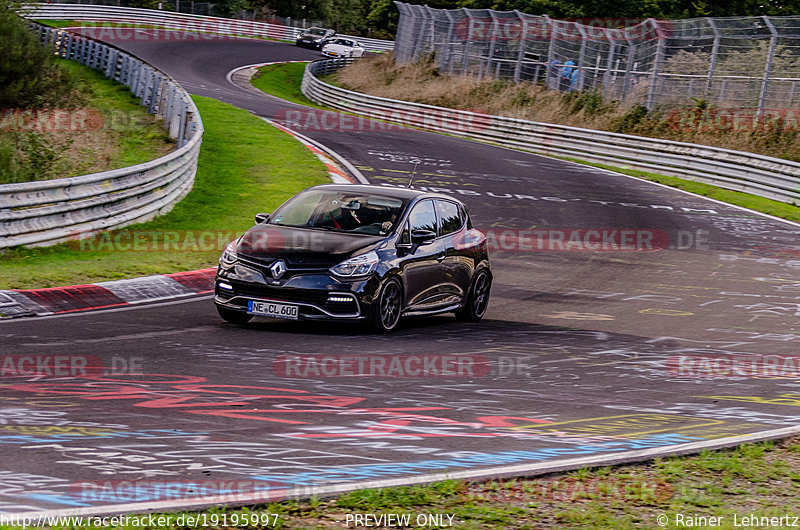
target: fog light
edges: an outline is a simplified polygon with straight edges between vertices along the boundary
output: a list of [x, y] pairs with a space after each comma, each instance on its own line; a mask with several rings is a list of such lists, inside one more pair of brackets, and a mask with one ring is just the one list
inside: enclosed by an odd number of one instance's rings
[[330, 303], [334, 303], [351, 302], [353, 301], [352, 297], [348, 296], [336, 295], [329, 295], [327, 301]]
[[222, 289], [229, 290], [233, 290], [233, 287], [229, 284], [225, 282], [218, 282], [218, 286]]

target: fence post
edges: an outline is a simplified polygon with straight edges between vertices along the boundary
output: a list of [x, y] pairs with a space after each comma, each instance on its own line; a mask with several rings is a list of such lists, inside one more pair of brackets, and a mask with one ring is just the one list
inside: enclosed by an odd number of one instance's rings
[[[455, 43], [454, 36], [456, 24], [449, 10], [442, 10], [448, 20], [447, 45], [447, 56], [439, 59], [441, 64], [447, 66], [448, 74], [452, 74], [454, 65], [454, 47]], [[440, 61], [444, 60], [444, 63]]]
[[630, 83], [630, 75], [634, 60], [636, 47], [628, 36], [625, 31], [624, 36], [629, 47], [628, 54], [623, 82], [623, 86], [621, 100], [623, 103], [627, 95], [628, 87]]
[[666, 35], [662, 35], [661, 29], [657, 21], [651, 18], [648, 19], [653, 24], [655, 31], [657, 40], [657, 44], [651, 77], [651, 83], [648, 92], [647, 100], [645, 105], [648, 110], [652, 110], [654, 102], [655, 91], [662, 60], [663, 60]]
[[468, 32], [465, 41], [464, 45], [462, 63], [462, 67], [461, 71], [462, 75], [467, 71], [469, 60], [470, 44], [472, 36], [474, 32], [473, 23], [473, 19], [470, 13], [466, 8], [462, 8], [469, 22], [468, 25]]
[[[490, 34], [490, 43], [488, 53], [485, 64], [486, 72], [491, 76], [492, 68], [492, 63], [495, 51], [496, 41], [496, 37], [499, 32], [499, 23], [497, 18], [495, 15], [493, 10], [489, 10], [489, 13], [492, 20]], [[483, 77], [484, 73], [484, 64], [482, 61], [479, 73], [479, 77]]]
[[614, 66], [614, 62], [616, 47], [616, 39], [613, 31], [607, 31], [607, 38], [609, 42], [609, 50], [606, 63], [606, 70], [603, 77], [603, 98], [607, 97], [608, 88], [612, 82], [612, 73]]
[[[422, 49], [425, 32], [426, 21], [425, 20], [425, 15], [417, 17], [420, 22], [418, 29], [417, 38], [415, 39], [414, 52], [412, 56], [412, 62], [416, 62], [419, 58], [422, 53]], [[423, 6], [416, 6], [421, 8]]]
[[[519, 49], [517, 62], [514, 73], [514, 82], [520, 82], [522, 65], [525, 58], [525, 49], [528, 30], [528, 21], [526, 16], [518, 10], [515, 10], [516, 15], [521, 22], [521, 28], [519, 42]], [[534, 78], [534, 82], [538, 81]]]
[[771, 34], [769, 49], [758, 103], [757, 118], [761, 118], [764, 108], [769, 82], [769, 78], [771, 71], [775, 48], [777, 44], [778, 34], [772, 23], [767, 16], [761, 16], [762, 19], [770, 30]]
[[574, 73], [577, 79], [578, 83], [576, 83], [576, 90], [582, 90], [583, 86], [583, 81], [585, 76], [581, 73], [581, 71], [585, 57], [585, 53], [587, 45], [588, 37], [584, 28], [584, 25], [576, 22], [575, 24], [581, 36], [581, 44], [577, 64]]
[[708, 17], [705, 19], [714, 33], [714, 39], [712, 47], [712, 52], [705, 94], [705, 98], [708, 99], [711, 89], [713, 81], [713, 76], [715, 69], [718, 55], [720, 39], [720, 33], [712, 18]]

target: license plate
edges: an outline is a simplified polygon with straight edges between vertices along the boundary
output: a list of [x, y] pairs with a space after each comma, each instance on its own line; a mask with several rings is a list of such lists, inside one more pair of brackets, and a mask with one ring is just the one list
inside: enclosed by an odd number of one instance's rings
[[299, 310], [299, 306], [274, 302], [249, 300], [248, 303], [248, 313], [256, 315], [266, 316], [276, 318], [291, 319], [295, 320], [298, 319]]

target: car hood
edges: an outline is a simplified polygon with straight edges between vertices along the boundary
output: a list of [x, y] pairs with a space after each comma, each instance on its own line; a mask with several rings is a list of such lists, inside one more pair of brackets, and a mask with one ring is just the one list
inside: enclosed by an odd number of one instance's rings
[[244, 258], [260, 262], [269, 262], [278, 258], [284, 259], [290, 267], [305, 268], [328, 268], [341, 262], [360, 250], [375, 246], [382, 241], [384, 237], [359, 234], [353, 234], [313, 229], [286, 227], [269, 224], [260, 224], [247, 231], [237, 243], [237, 254]]

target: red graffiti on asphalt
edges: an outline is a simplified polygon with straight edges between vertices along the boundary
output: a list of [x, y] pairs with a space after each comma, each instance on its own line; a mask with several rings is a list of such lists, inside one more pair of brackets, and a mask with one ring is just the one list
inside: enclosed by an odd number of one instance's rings
[[[447, 406], [384, 408], [365, 408], [353, 406], [364, 401], [364, 397], [317, 395], [305, 390], [277, 387], [215, 384], [202, 377], [165, 374], [138, 374], [136, 380], [88, 374], [79, 382], [31, 382], [9, 385], [5, 389], [39, 394], [70, 396], [89, 401], [131, 400], [131, 406], [152, 409], [176, 409], [184, 413], [224, 417], [228, 418], [294, 424], [307, 424], [310, 422], [294, 419], [300, 414], [329, 414], [359, 416], [377, 416], [385, 418], [383, 432], [388, 434], [413, 423], [447, 425], [474, 429], [514, 427], [512, 420], [528, 423], [548, 423], [550, 421], [532, 418], [505, 416], [481, 416], [475, 421], [460, 421], [444, 417], [426, 415], [422, 412], [451, 409]], [[269, 401], [270, 408], [249, 408], [245, 410], [230, 410], [230, 407], [247, 407]], [[423, 436], [439, 437], [458, 435], [445, 433], [431, 433]], [[330, 436], [324, 433], [302, 435], [310, 438]], [[480, 436], [494, 436], [496, 433], [479, 433]]]

